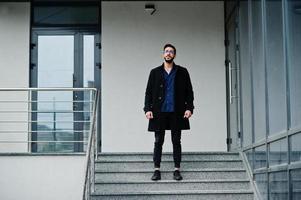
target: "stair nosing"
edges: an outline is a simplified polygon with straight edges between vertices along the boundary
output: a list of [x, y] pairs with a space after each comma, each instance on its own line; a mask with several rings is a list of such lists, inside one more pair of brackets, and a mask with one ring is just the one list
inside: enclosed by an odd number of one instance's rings
[[[121, 155], [121, 156], [128, 155], [132, 156], [133, 155], [153, 155], [153, 152], [102, 152], [98, 154], [98, 156], [102, 156], [102, 155], [106, 156], [110, 156], [110, 155], [114, 156]], [[215, 151], [213, 152], [182, 152], [182, 155], [235, 155], [239, 156], [239, 153], [237, 152], [227, 152], [219, 151]], [[174, 153], [172, 152], [165, 152], [161, 154], [163, 155], [161, 156], [167, 155], [171, 155]]]
[[[181, 172], [246, 172], [246, 169], [242, 168], [208, 168], [204, 169], [205, 168], [201, 169], [182, 169]], [[98, 169], [94, 171], [97, 173], [140, 173], [151, 172], [155, 171], [153, 169], [139, 170], [114, 170], [110, 171], [106, 170], [100, 170]], [[160, 171], [165, 173], [166, 172], [174, 172], [174, 170], [172, 169], [168, 170], [160, 170]]]
[[148, 184], [167, 183], [249, 183], [251, 182], [247, 179], [211, 179], [213, 180], [207, 179], [187, 179], [185, 180], [178, 181], [174, 180], [164, 180], [154, 181], [150, 180], [134, 181], [95, 181], [95, 184]]
[[[153, 160], [97, 160], [94, 162], [99, 163], [153, 163]], [[182, 163], [189, 162], [241, 162], [242, 164], [242, 160], [182, 160], [181, 164]], [[165, 163], [174, 162], [173, 160], [162, 160], [161, 163]]]
[[161, 191], [153, 191], [133, 192], [116, 192], [112, 193], [108, 192], [103, 193], [99, 192], [95, 192], [90, 195], [95, 196], [109, 196], [128, 195], [168, 195], [173, 194], [177, 195], [194, 194], [206, 195], [207, 194], [211, 195], [212, 194], [253, 194], [253, 191], [251, 190], [175, 190], [163, 190]]

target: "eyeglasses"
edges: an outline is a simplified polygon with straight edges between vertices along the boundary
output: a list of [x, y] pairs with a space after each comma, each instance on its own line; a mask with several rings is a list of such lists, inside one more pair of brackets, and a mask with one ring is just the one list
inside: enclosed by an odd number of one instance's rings
[[167, 50], [163, 51], [163, 53], [168, 54], [168, 53], [172, 54], [176, 53], [172, 50]]

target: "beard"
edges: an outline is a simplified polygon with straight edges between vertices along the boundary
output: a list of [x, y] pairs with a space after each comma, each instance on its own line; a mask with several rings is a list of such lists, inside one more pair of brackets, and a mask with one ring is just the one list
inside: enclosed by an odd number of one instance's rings
[[175, 58], [172, 58], [168, 60], [165, 58], [163, 59], [168, 63], [172, 63], [174, 59]]

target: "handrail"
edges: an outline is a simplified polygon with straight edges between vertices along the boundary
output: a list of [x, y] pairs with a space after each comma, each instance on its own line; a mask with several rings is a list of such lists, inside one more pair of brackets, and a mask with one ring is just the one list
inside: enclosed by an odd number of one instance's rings
[[83, 200], [87, 200], [90, 199], [91, 189], [94, 191], [95, 177], [95, 158], [98, 153], [95, 145], [97, 145], [96, 136], [96, 124], [97, 114], [99, 103], [99, 94], [97, 90], [96, 92], [95, 99], [95, 103], [93, 109], [92, 124], [89, 129], [91, 129], [88, 142], [88, 146], [86, 152], [85, 176], [84, 182], [83, 193]]
[[86, 87], [82, 88], [74, 88], [66, 87], [62, 87], [54, 88], [56, 87], [51, 88], [45, 87], [46, 88], [41, 87], [43, 88], [0, 88], [0, 91], [89, 91], [93, 90], [93, 91], [97, 92], [97, 89], [95, 88], [90, 88]]

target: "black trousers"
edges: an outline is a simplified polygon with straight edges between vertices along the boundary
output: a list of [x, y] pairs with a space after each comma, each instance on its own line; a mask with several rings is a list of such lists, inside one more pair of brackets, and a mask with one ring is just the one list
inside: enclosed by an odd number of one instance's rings
[[[171, 138], [173, 146], [173, 153], [174, 165], [176, 168], [180, 168], [181, 158], [182, 151], [181, 144], [181, 130], [176, 130], [178, 131], [171, 130]], [[155, 132], [154, 155], [153, 153], [154, 168], [159, 168], [160, 166], [162, 154], [162, 147], [164, 142], [165, 134], [165, 130], [161, 130], [163, 131], [159, 131]]]

